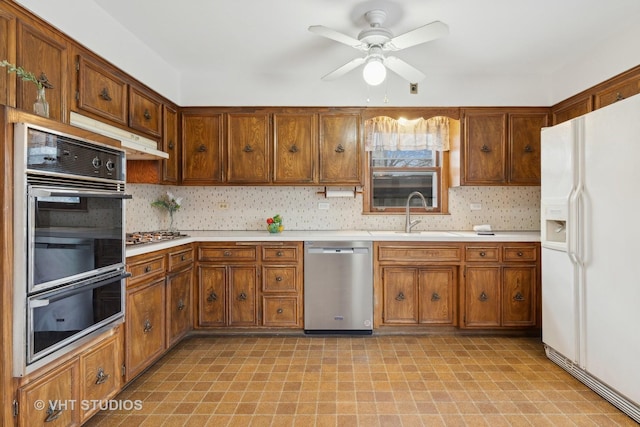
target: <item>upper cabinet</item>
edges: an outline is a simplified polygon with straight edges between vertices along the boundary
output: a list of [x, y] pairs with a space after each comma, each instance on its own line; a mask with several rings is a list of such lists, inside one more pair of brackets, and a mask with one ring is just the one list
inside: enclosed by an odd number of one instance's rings
[[322, 113], [319, 117], [320, 126], [319, 139], [319, 184], [362, 184], [362, 175], [361, 154], [362, 149], [360, 133], [360, 115], [356, 113]]
[[162, 130], [162, 101], [156, 98], [149, 92], [138, 88], [134, 86], [129, 86], [129, 126], [133, 129], [146, 133], [155, 137], [160, 137]]
[[285, 184], [313, 183], [316, 170], [317, 124], [317, 118], [316, 114], [292, 113], [274, 113], [273, 118], [274, 148], [273, 179], [274, 183]]
[[594, 98], [595, 108], [601, 108], [621, 100], [640, 93], [640, 74], [637, 70], [634, 72], [630, 72], [624, 73], [609, 81], [605, 86], [596, 92]]
[[593, 111], [593, 96], [590, 94], [580, 94], [582, 95], [570, 98], [552, 107], [551, 111], [552, 113], [552, 126], [572, 119], [589, 112]]
[[463, 140], [461, 182], [465, 185], [540, 185], [540, 133], [542, 128], [548, 125], [550, 111], [546, 108], [515, 108], [511, 109], [493, 108], [464, 109], [463, 116]]
[[182, 184], [199, 185], [217, 185], [223, 182], [223, 152], [222, 148], [224, 123], [224, 114], [211, 112], [206, 109], [196, 109], [194, 110], [183, 110], [181, 114], [181, 178]]
[[[0, 9], [0, 58], [6, 59], [10, 62], [15, 62], [15, 42], [16, 20], [15, 16]], [[6, 105], [15, 106], [15, 99], [12, 89], [11, 91], [15, 77], [4, 70], [0, 70], [0, 104]]]
[[266, 113], [227, 113], [227, 129], [226, 146], [228, 163], [227, 164], [227, 183], [268, 183], [270, 179], [270, 115]]
[[179, 180], [180, 150], [178, 128], [178, 115], [177, 108], [173, 106], [165, 105], [163, 117], [163, 131], [162, 150], [170, 155], [168, 159], [162, 161], [162, 182], [169, 184], [177, 184]]

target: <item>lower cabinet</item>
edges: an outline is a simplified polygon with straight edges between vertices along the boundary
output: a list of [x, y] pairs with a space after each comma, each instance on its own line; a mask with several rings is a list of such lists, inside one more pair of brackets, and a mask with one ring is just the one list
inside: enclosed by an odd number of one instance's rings
[[193, 266], [187, 268], [182, 270], [168, 275], [166, 279], [166, 339], [168, 348], [177, 342], [191, 329], [193, 324], [192, 288]]

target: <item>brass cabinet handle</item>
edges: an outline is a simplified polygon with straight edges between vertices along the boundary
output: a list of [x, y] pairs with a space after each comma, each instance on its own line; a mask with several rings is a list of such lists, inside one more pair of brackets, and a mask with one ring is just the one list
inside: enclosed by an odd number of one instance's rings
[[295, 145], [297, 144], [294, 144], [290, 147], [289, 152], [293, 153], [297, 153], [299, 150], [297, 146]]
[[143, 115], [145, 119], [146, 121], [147, 119], [147, 121], [151, 119], [151, 115], [148, 109], [145, 109]]
[[401, 292], [394, 298], [398, 301], [402, 301], [405, 300], [405, 296], [404, 296], [403, 292]]
[[276, 276], [275, 279], [277, 282], [281, 282], [283, 280], [282, 276]]
[[281, 308], [278, 308], [277, 311], [278, 314], [281, 314], [285, 311]]
[[490, 152], [491, 150], [486, 144], [484, 145], [480, 148], [480, 151], [485, 152]]
[[253, 152], [253, 149], [251, 145], [247, 144], [243, 149], [243, 151], [248, 153], [249, 152]]
[[486, 291], [482, 291], [478, 299], [483, 302], [488, 300], [488, 295], [484, 292]]
[[441, 298], [437, 292], [433, 292], [431, 299], [431, 301], [439, 301]]
[[247, 298], [247, 297], [246, 293], [242, 292], [238, 295], [237, 299], [241, 301], [245, 301]]
[[207, 147], [203, 144], [201, 144], [198, 148], [198, 152], [205, 152], [207, 151]]
[[99, 367], [96, 375], [96, 379], [95, 384], [98, 385], [102, 384], [106, 382], [110, 376], [109, 374], [105, 374], [103, 368]]
[[109, 93], [107, 87], [103, 88], [99, 95], [100, 97], [101, 98], [106, 101], [111, 101], [112, 99]]
[[514, 301], [516, 301], [520, 302], [525, 301], [525, 297], [519, 292], [517, 292], [515, 296], [513, 298]]
[[533, 152], [534, 151], [532, 147], [530, 146], [532, 145], [526, 145], [524, 148], [524, 152], [529, 153]]
[[151, 323], [148, 318], [144, 321], [144, 325], [143, 332], [146, 333], [150, 332], [152, 329], [153, 328]]
[[218, 298], [217, 294], [213, 291], [211, 291], [208, 296], [207, 299], [208, 302], [212, 302], [217, 300]]
[[47, 416], [44, 421], [45, 422], [52, 422], [59, 418], [63, 411], [62, 407], [58, 404], [58, 409], [54, 408], [53, 403], [54, 402], [50, 402], [50, 405], [46, 412]]
[[172, 150], [174, 148], [174, 144], [173, 140], [170, 140], [168, 146], [168, 148]]
[[180, 311], [184, 310], [185, 306], [183, 299], [179, 299], [178, 302], [177, 306], [177, 310]]
[[335, 148], [335, 152], [340, 153], [346, 152], [345, 151], [345, 149], [342, 144], [337, 144], [339, 145]]

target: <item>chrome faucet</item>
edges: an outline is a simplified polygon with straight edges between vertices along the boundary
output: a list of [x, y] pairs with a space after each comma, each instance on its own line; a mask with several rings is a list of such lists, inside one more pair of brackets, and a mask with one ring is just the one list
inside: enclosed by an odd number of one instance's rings
[[418, 196], [422, 200], [422, 204], [426, 211], [430, 210], [429, 209], [426, 200], [422, 194], [417, 191], [413, 191], [415, 192], [410, 193], [407, 199], [406, 206], [406, 216], [405, 229], [405, 233], [410, 233], [412, 228], [416, 225], [422, 221], [418, 220], [411, 221], [410, 216], [410, 201], [414, 196]]

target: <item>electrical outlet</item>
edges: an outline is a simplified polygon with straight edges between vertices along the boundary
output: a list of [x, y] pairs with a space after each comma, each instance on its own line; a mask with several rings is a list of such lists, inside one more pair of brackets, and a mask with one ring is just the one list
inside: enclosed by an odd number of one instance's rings
[[410, 94], [417, 94], [418, 92], [418, 83], [410, 83], [409, 88], [410, 86]]
[[470, 210], [474, 211], [475, 210], [481, 210], [482, 208], [482, 204], [480, 203], [471, 203], [470, 206]]
[[329, 202], [319, 202], [318, 205], [318, 209], [321, 210], [329, 210], [330, 205]]
[[226, 202], [220, 202], [218, 205], [218, 209], [223, 210], [227, 210], [229, 208], [229, 204]]

